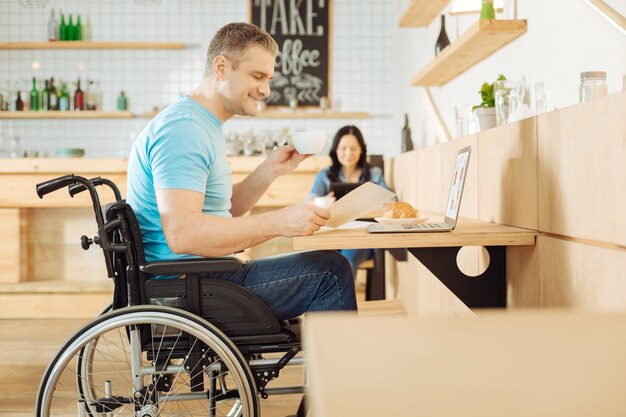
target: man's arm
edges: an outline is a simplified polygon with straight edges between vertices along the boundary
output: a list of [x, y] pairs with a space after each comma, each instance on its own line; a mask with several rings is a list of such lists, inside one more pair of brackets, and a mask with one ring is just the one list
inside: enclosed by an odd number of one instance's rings
[[202, 213], [204, 195], [198, 192], [180, 189], [157, 189], [156, 193], [159, 212], [166, 241], [172, 251], [178, 254], [189, 254], [207, 257], [222, 256], [242, 250], [277, 236], [294, 236], [309, 235], [320, 228], [330, 217], [328, 210], [305, 203], [294, 205], [275, 211], [257, 215], [234, 218], [223, 218]]
[[263, 163], [256, 168], [253, 172], [240, 183], [233, 185], [233, 191], [231, 201], [231, 214], [236, 217], [241, 216], [248, 212], [258, 201], [277, 177], [293, 171], [299, 164], [299, 163], [312, 155], [300, 155], [290, 143], [289, 145], [279, 148], [272, 152]]

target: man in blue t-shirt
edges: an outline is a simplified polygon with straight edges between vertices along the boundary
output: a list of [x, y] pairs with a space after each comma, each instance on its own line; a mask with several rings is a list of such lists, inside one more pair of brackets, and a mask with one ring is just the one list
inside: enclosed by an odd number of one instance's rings
[[[295, 236], [310, 235], [326, 223], [330, 217], [328, 210], [305, 203], [258, 215], [242, 216], [250, 210], [278, 176], [291, 172], [308, 156], [299, 154], [292, 145], [277, 149], [243, 181], [233, 185], [221, 126], [234, 115], [256, 116], [258, 112], [257, 103], [270, 95], [269, 81], [273, 76], [278, 47], [269, 34], [253, 25], [245, 23], [232, 23], [220, 29], [211, 42], [207, 54], [204, 78], [196, 89], [167, 107], [146, 126], [134, 143], [129, 159], [127, 201], [135, 210], [143, 235], [147, 261], [174, 259], [186, 257], [213, 257], [231, 254], [278, 236]], [[345, 258], [334, 251], [313, 251], [248, 261], [242, 272], [211, 274], [212, 278], [225, 279], [249, 288], [273, 310], [279, 320], [296, 317], [307, 311], [326, 310], [356, 310], [356, 302], [351, 269]]]

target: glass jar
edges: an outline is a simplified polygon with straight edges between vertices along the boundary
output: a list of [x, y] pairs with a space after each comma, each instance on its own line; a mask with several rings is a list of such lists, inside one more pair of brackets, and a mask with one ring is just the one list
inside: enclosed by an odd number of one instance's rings
[[606, 72], [602, 71], [591, 71], [587, 72], [582, 72], [580, 76], [581, 83], [579, 89], [579, 102], [582, 103], [607, 95]]

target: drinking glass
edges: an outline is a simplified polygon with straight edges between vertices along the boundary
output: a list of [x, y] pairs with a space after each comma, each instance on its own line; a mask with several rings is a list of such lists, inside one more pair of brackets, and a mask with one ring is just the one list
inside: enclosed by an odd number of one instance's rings
[[471, 125], [473, 116], [472, 107], [471, 105], [462, 105], [460, 104], [455, 106], [455, 112], [457, 128], [457, 136], [462, 137], [467, 135], [471, 133]]
[[510, 80], [499, 80], [494, 83], [494, 89], [496, 113], [496, 117], [497, 125], [500, 126], [508, 122], [510, 110], [510, 101], [511, 91], [513, 91], [515, 86], [514, 82]]

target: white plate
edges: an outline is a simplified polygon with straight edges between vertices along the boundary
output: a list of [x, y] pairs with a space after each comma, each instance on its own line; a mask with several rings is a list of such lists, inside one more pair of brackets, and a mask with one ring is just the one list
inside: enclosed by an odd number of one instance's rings
[[398, 224], [403, 224], [422, 223], [428, 220], [430, 218], [399, 218], [401, 219], [391, 218], [377, 217], [373, 220], [375, 220], [380, 223], [385, 224], [395, 225]]

